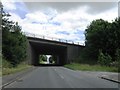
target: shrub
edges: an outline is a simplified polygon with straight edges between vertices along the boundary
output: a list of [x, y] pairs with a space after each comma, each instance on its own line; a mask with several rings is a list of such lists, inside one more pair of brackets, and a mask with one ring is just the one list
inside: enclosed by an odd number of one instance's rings
[[12, 64], [8, 61], [2, 58], [2, 67], [5, 68], [9, 68], [13, 67]]
[[102, 50], [99, 50], [98, 63], [103, 66], [103, 65], [108, 66], [110, 66], [110, 64], [112, 60], [111, 56], [108, 54], [106, 52], [105, 56], [103, 52], [102, 54]]
[[105, 56], [102, 52], [102, 50], [99, 50], [98, 62], [100, 65], [104, 65], [105, 60]]
[[120, 72], [120, 49], [117, 49], [115, 55], [115, 60], [116, 64], [114, 66], [118, 67], [118, 71]]
[[106, 66], [110, 66], [110, 64], [112, 61], [112, 59], [110, 55], [106, 53], [105, 58], [105, 64]]

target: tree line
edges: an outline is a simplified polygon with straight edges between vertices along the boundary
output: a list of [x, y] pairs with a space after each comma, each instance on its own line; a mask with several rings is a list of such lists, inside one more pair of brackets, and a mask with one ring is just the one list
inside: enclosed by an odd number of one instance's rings
[[[76, 61], [80, 62], [84, 62], [86, 61], [90, 63], [90, 62], [94, 62], [99, 64], [109, 66], [113, 64], [114, 66], [114, 64], [118, 66], [120, 62], [120, 18], [116, 18], [114, 21], [110, 22], [106, 21], [102, 19], [93, 20], [90, 24], [85, 31], [85, 47], [82, 52], [84, 52], [80, 55], [80, 59]], [[9, 13], [4, 12], [3, 7], [1, 7], [2, 23], [2, 50], [3, 58], [4, 58], [14, 66], [17, 66], [18, 64], [26, 59], [27, 55], [26, 51], [27, 47], [27, 39], [25, 35], [23, 35], [21, 31], [22, 29], [18, 24], [17, 22], [11, 21], [9, 19], [10, 16]]]
[[114, 21], [110, 22], [106, 21], [102, 19], [93, 20], [90, 24], [85, 31], [85, 42], [84, 55], [82, 56], [85, 60], [85, 58], [89, 60], [89, 62], [93, 61], [99, 64], [109, 66], [113, 64], [117, 65], [117, 67], [120, 61], [120, 18], [116, 18]]
[[10, 15], [11, 16], [10, 14], [5, 12], [3, 9], [3, 7], [1, 7], [2, 23], [1, 27], [2, 25], [2, 55], [4, 59], [2, 60], [5, 60], [10, 63], [13, 67], [17, 66], [17, 65], [25, 60], [27, 55], [26, 53], [27, 45], [27, 39], [25, 35], [24, 36], [21, 30], [23, 29], [18, 25], [18, 22], [16, 22], [9, 20]]

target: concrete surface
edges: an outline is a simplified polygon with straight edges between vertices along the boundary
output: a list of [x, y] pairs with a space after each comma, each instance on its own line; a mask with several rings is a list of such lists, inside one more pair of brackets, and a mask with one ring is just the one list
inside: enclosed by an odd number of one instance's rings
[[119, 79], [120, 75], [119, 77], [120, 74], [116, 73], [108, 75], [106, 75], [106, 74], [101, 76], [101, 78], [112, 81], [118, 83], [120, 83], [120, 77]]

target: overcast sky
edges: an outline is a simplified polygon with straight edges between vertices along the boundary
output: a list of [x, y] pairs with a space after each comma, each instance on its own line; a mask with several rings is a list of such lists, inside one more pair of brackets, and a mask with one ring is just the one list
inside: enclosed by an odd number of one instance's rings
[[70, 40], [77, 41], [78, 41], [82, 44], [84, 44], [85, 39], [84, 34], [84, 32], [87, 27], [90, 23], [91, 22], [96, 19], [101, 19], [99, 18], [106, 20], [110, 22], [116, 18], [117, 16], [118, 18], [118, 3], [116, 2], [48, 2], [21, 2], [23, 1], [17, 2], [13, 2], [16, 0], [14, 0], [7, 2], [4, 1], [6, 0], [2, 0], [2, 4], [3, 4], [5, 10], [11, 14], [10, 20], [16, 21], [19, 22], [19, 25], [22, 26], [22, 31], [48, 36], [53, 37]]

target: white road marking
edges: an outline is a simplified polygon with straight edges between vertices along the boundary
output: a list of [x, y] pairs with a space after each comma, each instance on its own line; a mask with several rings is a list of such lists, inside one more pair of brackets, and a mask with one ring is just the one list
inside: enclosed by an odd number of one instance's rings
[[[58, 73], [59, 76], [63, 79], [64, 79], [64, 77]], [[54, 69], [55, 71], [57, 70], [55, 69]]]
[[59, 76], [63, 79], [65, 78], [61, 75]]

